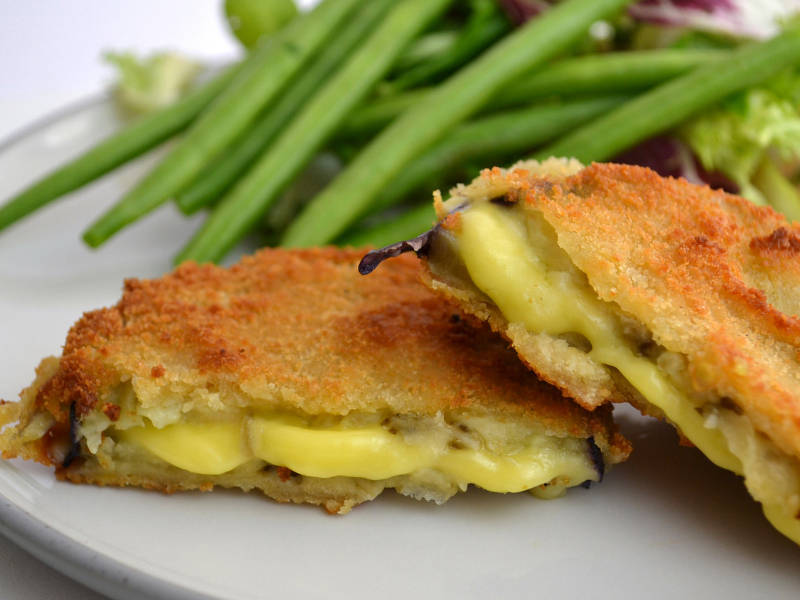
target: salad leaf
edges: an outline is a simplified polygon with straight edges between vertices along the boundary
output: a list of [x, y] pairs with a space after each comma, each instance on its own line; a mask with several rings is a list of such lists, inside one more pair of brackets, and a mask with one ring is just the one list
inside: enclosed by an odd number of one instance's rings
[[754, 174], [753, 183], [777, 211], [782, 213], [791, 221], [800, 221], [800, 189], [787, 178], [771, 157], [765, 157]]
[[641, 0], [629, 7], [628, 14], [638, 21], [652, 23], [664, 26], [686, 28], [743, 38], [766, 39], [775, 35], [780, 28], [780, 21], [800, 11], [800, 0]]
[[739, 186], [741, 195], [759, 204], [765, 204], [765, 197], [752, 182], [754, 174], [769, 152], [786, 162], [800, 158], [800, 107], [789, 98], [779, 96], [773, 89], [754, 88], [732, 98], [723, 106], [705, 113], [693, 119], [680, 128], [679, 135], [688, 144], [707, 170], [721, 171]]
[[663, 177], [681, 177], [692, 183], [708, 185], [714, 189], [720, 189], [730, 193], [739, 193], [739, 188], [733, 181], [716, 171], [708, 171], [700, 164], [690, 148], [680, 140], [675, 137], [665, 135], [651, 138], [615, 157], [611, 162], [643, 166], [653, 170]]
[[549, 2], [542, 0], [498, 0], [499, 4], [514, 24], [520, 25], [538, 16], [549, 8]]
[[191, 85], [202, 68], [200, 64], [178, 54], [168, 52], [156, 54], [146, 59], [141, 59], [129, 52], [120, 53], [108, 52], [104, 56], [105, 60], [117, 67], [119, 74], [119, 79], [113, 90], [113, 94], [123, 107], [136, 114], [158, 111], [178, 100]]
[[[781, 21], [800, 12], [800, 0], [640, 0], [627, 8], [628, 16], [639, 24], [649, 24], [672, 29], [682, 29], [740, 38], [767, 39], [778, 33]], [[514, 22], [519, 24], [537, 16], [553, 4], [555, 0], [497, 0]]]

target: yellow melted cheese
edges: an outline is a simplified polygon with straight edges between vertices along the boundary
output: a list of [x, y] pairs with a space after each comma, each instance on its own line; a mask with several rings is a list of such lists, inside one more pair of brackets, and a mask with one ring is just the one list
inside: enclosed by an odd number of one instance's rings
[[[460, 228], [457, 233], [459, 253], [474, 284], [490, 297], [510, 323], [523, 323], [530, 332], [557, 335], [576, 332], [588, 339], [592, 347], [589, 356], [598, 363], [614, 367], [652, 404], [660, 408], [703, 453], [719, 466], [743, 475], [742, 463], [730, 450], [723, 434], [717, 429], [706, 427], [704, 418], [681, 391], [677, 389], [653, 362], [634, 353], [602, 300], [586, 285], [582, 285], [567, 273], [548, 270], [543, 249], [536, 246], [543, 241], [532, 239], [513, 208], [486, 202], [477, 202], [460, 215]], [[779, 504], [764, 504], [765, 514], [776, 528], [800, 544], [800, 521], [787, 516]]]
[[159, 430], [151, 424], [141, 427], [132, 427], [118, 434], [119, 438], [126, 439], [146, 448], [161, 459], [179, 468], [190, 472], [207, 475], [219, 475], [230, 471], [253, 459], [242, 448], [242, 423], [197, 424], [181, 423], [169, 425]]
[[[355, 428], [336, 426], [316, 428], [291, 415], [275, 414], [246, 418], [243, 422], [216, 424], [174, 424], [158, 429], [151, 424], [141, 427], [134, 427], [115, 433], [118, 439], [136, 443], [170, 464], [191, 472], [209, 475], [220, 475], [252, 460], [261, 460], [273, 465], [284, 466], [299, 474], [322, 478], [342, 476], [381, 480], [409, 474], [421, 469], [435, 469], [462, 488], [471, 483], [493, 492], [517, 492], [538, 487], [556, 478], [568, 477], [572, 486], [599, 477], [589, 455], [586, 440], [574, 438], [554, 438], [544, 435], [531, 435], [521, 450], [509, 456], [497, 456], [483, 449], [452, 448], [436, 443], [407, 443], [402, 437], [377, 424]], [[537, 495], [548, 496], [542, 489]]]
[[408, 444], [403, 437], [377, 425], [352, 429], [336, 427], [321, 429], [310, 428], [299, 419], [284, 415], [267, 418], [254, 418], [249, 431], [254, 455], [272, 464], [287, 466], [296, 472], [316, 477], [347, 476], [381, 480], [412, 473], [417, 470], [429, 468], [439, 471], [455, 481], [464, 484], [472, 483], [492, 492], [518, 492], [538, 486], [560, 476], [568, 475], [575, 485], [586, 480], [596, 480], [598, 476], [588, 456], [586, 440], [552, 438], [544, 435], [530, 436], [522, 450], [510, 456], [496, 456], [483, 449], [451, 448], [426, 443]]

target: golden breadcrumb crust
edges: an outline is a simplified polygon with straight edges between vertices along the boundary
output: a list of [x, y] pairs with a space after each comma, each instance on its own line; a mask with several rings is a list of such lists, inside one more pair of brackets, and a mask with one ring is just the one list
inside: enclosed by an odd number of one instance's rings
[[[71, 403], [78, 417], [100, 410], [112, 421], [119, 417], [119, 407], [106, 402], [120, 386], [131, 385], [141, 406], [158, 407], [169, 402], [187, 402], [183, 410], [197, 408], [201, 397], [224, 407], [285, 410], [304, 413], [344, 415], [352, 412], [433, 415], [440, 411], [457, 410], [535, 423], [554, 436], [593, 437], [609, 465], [625, 459], [631, 447], [615, 430], [610, 410], [586, 411], [525, 368], [504, 340], [479, 323], [472, 323], [417, 282], [418, 261], [408, 256], [387, 263], [378, 273], [363, 278], [355, 266], [366, 251], [328, 248], [290, 251], [266, 249], [228, 269], [187, 262], [159, 280], [126, 280], [123, 296], [116, 306], [87, 313], [71, 328], [60, 361], [45, 361], [33, 386], [24, 392], [21, 405], [0, 414], [7, 424], [13, 416], [24, 426], [36, 411], [50, 411], [62, 425], [68, 423]], [[58, 469], [59, 477], [110, 484], [134, 483], [167, 491], [213, 485], [259, 487], [275, 498], [345, 506], [354, 496], [350, 491], [334, 498], [294, 483], [290, 494], [276, 491], [283, 479], [276, 476], [270, 485], [220, 478], [173, 474], [168, 478], [100, 474], [94, 469], [88, 476], [78, 468]], [[18, 454], [48, 462], [47, 452], [26, 447], [7, 429], [0, 440], [6, 458]], [[382, 488], [350, 478], [348, 485], [360, 494], [357, 503], [377, 494]]]
[[477, 405], [513, 416], [532, 415], [550, 431], [565, 435], [592, 435], [601, 422], [529, 374], [501, 339], [464, 321], [458, 312], [416, 282], [418, 263], [408, 256], [387, 264], [378, 277], [361, 277], [354, 268], [364, 251], [329, 249], [296, 251], [264, 250], [227, 270], [213, 265], [185, 264], [160, 280], [127, 280], [122, 300], [114, 307], [87, 313], [69, 332], [58, 373], [40, 389], [36, 403], [64, 416], [68, 404], [75, 401], [80, 415], [96, 408], [109, 387], [134, 377], [139, 388], [157, 398], [159, 389], [174, 385], [218, 391], [222, 402], [236, 407], [244, 396], [249, 407], [298, 409], [310, 414], [344, 414], [359, 410], [432, 415], [444, 410]]
[[602, 299], [614, 303], [648, 327], [657, 343], [688, 358], [693, 387], [734, 401], [760, 431], [766, 433], [785, 453], [800, 458], [800, 298], [800, 224], [790, 222], [769, 207], [759, 207], [739, 197], [677, 179], [663, 178], [647, 168], [610, 164], [594, 164], [567, 177], [532, 174], [524, 168], [484, 171], [480, 187], [508, 190], [507, 200], [523, 202], [528, 210], [541, 212], [557, 233], [559, 243]]

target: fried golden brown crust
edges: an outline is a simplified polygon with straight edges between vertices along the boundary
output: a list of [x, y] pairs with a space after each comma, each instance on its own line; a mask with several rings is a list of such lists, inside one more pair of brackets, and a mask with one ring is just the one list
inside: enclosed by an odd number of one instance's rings
[[[34, 409], [52, 413], [61, 424], [69, 421], [69, 405], [74, 403], [77, 417], [99, 410], [113, 422], [120, 418], [120, 407], [107, 399], [130, 385], [142, 407], [159, 407], [177, 400], [184, 413], [212, 402], [224, 407], [339, 415], [357, 412], [434, 416], [441, 411], [467, 409], [472, 413], [535, 423], [553, 436], [593, 438], [609, 465], [622, 461], [630, 451], [629, 443], [616, 432], [609, 408], [589, 413], [526, 369], [506, 343], [482, 324], [472, 323], [417, 282], [418, 262], [404, 256], [367, 278], [358, 274], [356, 266], [365, 251], [327, 248], [290, 251], [266, 249], [228, 269], [210, 265], [185, 264], [159, 280], [126, 280], [123, 297], [116, 306], [87, 313], [71, 328], [57, 370], [43, 368], [37, 381], [28, 391], [27, 421]], [[259, 487], [276, 499], [313, 502], [344, 508], [378, 495], [383, 485], [350, 479], [328, 494], [320, 480], [289, 478], [289, 492], [279, 490], [285, 478], [250, 474], [239, 487]], [[210, 477], [174, 472], [166, 482], [162, 474], [126, 476], [119, 472], [87, 471], [72, 466], [58, 469], [59, 478], [108, 484], [132, 484], [168, 490], [236, 485], [234, 475]], [[51, 460], [41, 446], [17, 446], [5, 455], [18, 454], [45, 461]]]
[[507, 173], [498, 169], [484, 172], [482, 185], [511, 188], [530, 211], [540, 211], [557, 233], [559, 244], [584, 274], [600, 298], [614, 303], [648, 327], [657, 343], [687, 357], [695, 389], [735, 399], [743, 412], [787, 454], [800, 458], [800, 308], [800, 224], [791, 223], [769, 207], [759, 207], [739, 197], [681, 180], [660, 177], [646, 168], [608, 164], [594, 164], [573, 175], [560, 177], [532, 175], [522, 167]]
[[63, 417], [65, 405], [75, 401], [81, 414], [94, 409], [110, 388], [127, 379], [134, 380], [143, 404], [171, 384], [217, 391], [223, 403], [234, 403], [244, 394], [251, 408], [268, 407], [298, 409], [310, 414], [342, 414], [362, 410], [433, 415], [440, 411], [478, 404], [513, 415], [531, 414], [553, 432], [568, 434], [591, 432], [600, 422], [528, 373], [502, 340], [465, 322], [451, 306], [436, 299], [416, 281], [418, 264], [408, 256], [386, 265], [380, 276], [361, 277], [354, 268], [364, 251], [328, 249], [289, 252], [267, 249], [229, 269], [208, 265], [185, 264], [166, 277], [151, 281], [127, 280], [123, 297], [115, 307], [85, 314], [69, 333], [58, 373], [39, 390], [36, 403]]

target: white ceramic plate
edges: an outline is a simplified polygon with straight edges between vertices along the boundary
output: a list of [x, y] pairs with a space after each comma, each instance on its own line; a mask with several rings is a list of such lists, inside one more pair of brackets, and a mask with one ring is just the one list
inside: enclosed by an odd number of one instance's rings
[[[622, 408], [619, 420], [635, 447], [633, 457], [588, 490], [574, 489], [563, 499], [545, 502], [526, 495], [500, 496], [472, 490], [439, 507], [388, 493], [344, 516], [329, 516], [312, 507], [277, 504], [258, 495], [231, 492], [162, 494], [133, 489], [105, 489], [54, 482], [48, 469], [16, 461], [0, 462], [0, 531], [62, 572], [113, 598], [275, 598], [380, 599], [420, 597], [699, 598], [798, 598], [800, 549], [771, 529], [737, 477], [712, 466], [696, 450], [679, 447], [673, 429]], [[124, 277], [155, 277], [170, 269], [170, 259], [198, 225], [197, 220], [183, 220], [169, 205], [118, 236], [100, 251], [89, 251], [79, 241], [80, 232], [137, 178], [152, 156], [46, 209], [0, 235], [0, 398], [13, 399], [30, 380], [41, 356], [58, 353], [69, 327], [83, 311], [115, 303]], [[109, 102], [99, 99], [61, 114], [0, 147], [0, 201], [53, 167], [120, 126]]]

